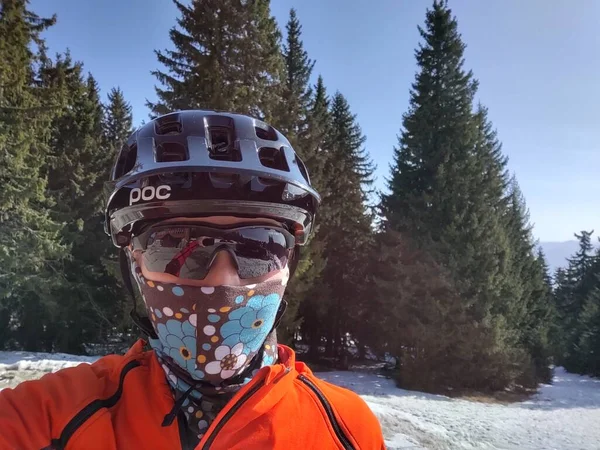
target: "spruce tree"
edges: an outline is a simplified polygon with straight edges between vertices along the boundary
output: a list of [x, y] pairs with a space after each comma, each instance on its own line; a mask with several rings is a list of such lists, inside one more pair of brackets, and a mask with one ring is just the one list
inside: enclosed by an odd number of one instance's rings
[[[369, 287], [369, 307], [362, 318], [364, 328], [371, 331], [364, 338], [370, 349], [380, 356], [393, 355], [396, 360], [393, 375], [400, 387], [435, 392], [446, 392], [450, 388], [482, 387], [482, 379], [487, 380], [493, 376], [493, 368], [488, 366], [488, 360], [481, 357], [480, 348], [488, 347], [490, 338], [486, 332], [469, 318], [468, 311], [461, 302], [453, 282], [451, 274], [426, 251], [421, 250], [406, 236], [391, 229], [378, 234], [370, 262], [369, 274], [365, 281]], [[471, 355], [479, 353], [480, 359], [474, 361]]]
[[133, 131], [132, 122], [133, 122], [131, 105], [127, 102], [121, 89], [117, 87], [112, 89], [108, 94], [108, 103], [104, 108], [104, 120], [103, 131], [105, 142], [111, 150], [111, 158], [116, 156], [123, 142], [125, 142]]
[[328, 179], [324, 172], [325, 165], [331, 156], [328, 137], [331, 129], [331, 118], [329, 100], [322, 76], [319, 76], [314, 91], [314, 95], [308, 116], [308, 125], [309, 135], [306, 140], [311, 143], [312, 152], [306, 160], [309, 170], [312, 184], [322, 197], [322, 203], [317, 218], [311, 241], [307, 250], [310, 256], [311, 269], [300, 275], [297, 283], [302, 285], [304, 290], [304, 297], [299, 312], [301, 320], [301, 334], [303, 343], [307, 345], [310, 357], [318, 358], [322, 338], [325, 334], [326, 328], [325, 323], [329, 305], [322, 300], [330, 297], [330, 288], [320, 275], [326, 263], [323, 253], [327, 235], [327, 223], [330, 209]]
[[547, 281], [547, 266], [542, 251], [536, 252], [529, 216], [523, 195], [514, 177], [511, 183], [507, 213], [507, 229], [510, 247], [504, 292], [505, 304], [504, 309], [511, 332], [514, 345], [525, 350], [531, 361], [531, 365], [524, 365], [520, 383], [534, 388], [538, 382], [551, 382], [552, 374], [549, 368], [550, 358], [549, 334], [553, 311], [552, 307], [551, 288]]
[[315, 62], [310, 60], [301, 40], [302, 29], [294, 9], [292, 8], [287, 26], [287, 39], [283, 50], [285, 83], [283, 87], [281, 101], [281, 109], [274, 119], [274, 124], [280, 131], [284, 133], [298, 154], [306, 165], [310, 174], [312, 185], [320, 192], [324, 187], [322, 181], [322, 171], [326, 157], [324, 143], [328, 125], [328, 100], [323, 80], [320, 75], [314, 92], [310, 84], [310, 79]]
[[544, 251], [541, 246], [538, 248], [537, 259], [542, 269], [544, 282], [547, 287], [551, 290], [553, 286], [553, 282], [546, 256]]
[[586, 296], [590, 291], [593, 284], [592, 271], [594, 260], [593, 247], [591, 243], [591, 237], [594, 231], [587, 231], [583, 230], [580, 234], [575, 233], [575, 236], [579, 242], [579, 248], [573, 257], [568, 259], [568, 267], [566, 273], [566, 291], [569, 293], [563, 297], [564, 302], [559, 306], [564, 320], [563, 324], [564, 330], [567, 340], [567, 355], [564, 362], [566, 369], [577, 373], [581, 371], [581, 359], [576, 348], [580, 332], [579, 322]]
[[[451, 268], [464, 302], [474, 310], [476, 320], [480, 321], [487, 317], [497, 305], [501, 251], [505, 241], [499, 225], [502, 199], [502, 161], [494, 161], [496, 146], [483, 113], [476, 115], [472, 113], [473, 99], [477, 84], [470, 73], [463, 69], [464, 46], [457, 29], [457, 23], [444, 1], [435, 1], [432, 9], [427, 12], [426, 29], [419, 28], [424, 41], [416, 53], [419, 70], [411, 94], [411, 104], [403, 119], [403, 128], [388, 184], [389, 194], [382, 196], [382, 208], [386, 226], [407, 234], [419, 245], [436, 253], [439, 262]], [[491, 168], [493, 163], [499, 166]]]
[[[398, 147], [394, 149], [394, 161], [388, 187], [390, 193], [382, 198], [383, 211], [386, 219], [394, 229], [411, 231], [416, 239], [435, 239], [434, 230], [444, 223], [438, 220], [449, 214], [440, 205], [439, 193], [443, 188], [444, 177], [450, 168], [456, 171], [462, 169], [459, 165], [473, 146], [474, 130], [472, 123], [472, 103], [476, 88], [471, 72], [465, 72], [463, 65], [464, 46], [458, 33], [456, 21], [452, 16], [445, 3], [436, 1], [426, 17], [426, 31], [419, 26], [419, 31], [425, 43], [419, 45], [416, 55], [419, 71], [411, 90], [409, 111], [403, 116], [403, 128]], [[432, 211], [426, 215], [418, 213], [427, 210]]]
[[326, 263], [322, 273], [323, 281], [328, 288], [327, 307], [327, 314], [323, 322], [324, 328], [323, 333], [327, 336], [328, 352], [331, 356], [339, 356], [346, 345], [346, 333], [357, 334], [364, 330], [360, 317], [368, 302], [368, 295], [364, 281], [367, 257], [372, 244], [371, 216], [367, 208], [369, 190], [372, 183], [373, 165], [364, 147], [365, 138], [347, 101], [341, 93], [337, 92], [332, 99], [330, 112], [331, 120], [327, 147], [331, 157], [327, 159], [325, 171], [328, 175], [326, 181], [331, 193], [327, 199], [327, 213], [321, 222], [321, 237], [324, 243], [323, 253]]
[[[483, 107], [474, 108], [473, 102], [478, 84], [471, 72], [464, 69], [464, 44], [458, 31], [457, 22], [446, 2], [436, 0], [426, 14], [425, 28], [418, 28], [424, 41], [415, 52], [419, 70], [411, 91], [409, 111], [403, 117], [402, 130], [388, 182], [389, 193], [382, 195], [383, 229], [398, 231], [449, 271], [454, 289], [463, 306], [469, 318], [484, 331], [486, 345], [474, 347], [468, 364], [463, 364], [472, 385], [504, 387], [523, 374], [527, 366], [527, 350], [522, 346], [521, 334], [514, 322], [528, 316], [529, 312], [520, 302], [521, 283], [511, 262], [511, 247], [525, 231], [526, 223], [516, 223], [511, 230], [507, 230], [507, 189], [506, 159], [502, 154], [500, 143]], [[534, 260], [529, 247], [527, 254], [528, 264]], [[488, 361], [485, 368], [474, 363], [483, 360]], [[541, 273], [535, 282], [542, 282]], [[510, 238], [512, 229], [516, 237]]]
[[304, 49], [302, 39], [302, 28], [295, 10], [291, 8], [288, 22], [286, 26], [287, 32], [286, 44], [283, 49], [283, 55], [285, 66], [285, 82], [282, 94], [282, 109], [275, 119], [280, 130], [287, 136], [295, 141], [291, 144], [296, 148], [299, 139], [306, 131], [308, 114], [312, 97], [312, 91], [310, 87], [310, 78], [315, 62], [309, 59], [308, 54]]
[[45, 56], [44, 40], [41, 36], [43, 31], [54, 24], [55, 18], [41, 18], [28, 9], [26, 0], [1, 0], [0, 5], [0, 106], [0, 247], [0, 341], [0, 346], [21, 346], [28, 350], [41, 350], [46, 338], [45, 326], [49, 323], [52, 309], [56, 306], [54, 291], [62, 285], [61, 264], [66, 255], [66, 247], [61, 241], [61, 227], [50, 215], [51, 200], [46, 196], [46, 180], [44, 168], [48, 161], [48, 145], [51, 123], [55, 113], [51, 92], [39, 83], [39, 69]]
[[329, 143], [328, 138], [331, 128], [331, 116], [329, 110], [329, 100], [323, 78], [319, 75], [308, 114], [308, 130], [306, 140], [310, 145], [310, 147], [302, 146], [303, 152], [303, 157], [310, 170], [312, 184], [319, 192], [324, 202], [329, 194], [329, 190], [326, 180], [325, 167], [328, 161], [331, 157], [331, 152], [328, 147]]
[[222, 110], [249, 114], [270, 122], [278, 108], [281, 90], [283, 65], [280, 49], [281, 36], [274, 18], [270, 15], [269, 0], [224, 2], [217, 0], [194, 1], [189, 5], [173, 0], [180, 14], [176, 26], [170, 30], [170, 38], [176, 50], [156, 51], [158, 61], [167, 69], [152, 71], [161, 85], [156, 88], [158, 102], [146, 102], [154, 116], [177, 110], [194, 108]]
[[[503, 297], [507, 300], [502, 303], [500, 312], [506, 317], [508, 322], [515, 330], [513, 334], [513, 341], [519, 342], [525, 338], [526, 323], [531, 301], [531, 287], [529, 276], [535, 262], [534, 247], [525, 202], [517, 180], [513, 176], [508, 195], [508, 202], [504, 218], [510, 250], [505, 274], [507, 281], [503, 287]], [[538, 281], [542, 281], [541, 274]]]
[[[101, 208], [92, 218], [93, 224], [92, 228], [99, 242], [96, 257], [99, 263], [101, 277], [104, 281], [104, 294], [111, 302], [106, 309], [107, 313], [102, 322], [107, 327], [102, 329], [102, 335], [104, 339], [106, 351], [119, 351], [130, 346], [137, 337], [136, 329], [131, 321], [130, 312], [132, 306], [130, 297], [124, 286], [118, 260], [118, 253], [104, 232], [104, 212]], [[126, 100], [123, 92], [118, 86], [108, 92], [107, 103], [103, 105], [103, 123], [102, 132], [105, 157], [103, 165], [102, 181], [107, 181], [114, 162], [124, 143], [129, 137], [133, 131], [132, 107]]]
[[73, 63], [68, 54], [58, 57], [56, 63], [46, 66], [43, 81], [61, 100], [62, 108], [52, 124], [51, 163], [48, 170], [48, 192], [55, 200], [54, 216], [66, 224], [61, 237], [71, 245], [70, 259], [63, 268], [65, 284], [57, 294], [59, 300], [53, 323], [47, 327], [55, 349], [68, 352], [83, 352], [83, 342], [99, 342], [114, 325], [115, 299], [111, 294], [116, 281], [106, 270], [101, 261], [107, 250], [108, 244], [102, 229], [102, 191], [114, 157], [106, 147], [103, 134], [103, 109], [100, 99], [98, 85], [92, 75], [84, 75], [82, 63]]
[[566, 268], [559, 267], [555, 272], [553, 278], [553, 308], [555, 312], [556, 322], [554, 334], [552, 338], [552, 351], [557, 365], [564, 365], [568, 352], [568, 348], [567, 333], [565, 325], [567, 317], [565, 313], [564, 306], [570, 303], [571, 289], [568, 280]]
[[[133, 121], [131, 105], [125, 99], [124, 94], [119, 87], [111, 89], [107, 96], [108, 102], [104, 107], [104, 124], [103, 128], [104, 144], [106, 151], [111, 163], [115, 160], [123, 144], [133, 131], [132, 125]], [[108, 286], [110, 290], [110, 297], [113, 301], [114, 321], [114, 331], [120, 336], [128, 336], [134, 328], [129, 313], [132, 307], [130, 297], [125, 288], [123, 282], [118, 259], [118, 253], [110, 241], [105, 239], [104, 251], [100, 258], [105, 271], [111, 276]], [[121, 347], [128, 344], [112, 336], [110, 341]], [[97, 223], [104, 223], [101, 219]], [[135, 339], [135, 332], [131, 337]]]
[[102, 145], [102, 128], [103, 114], [97, 83], [92, 75], [84, 76], [82, 63], [73, 63], [68, 54], [64, 58], [59, 56], [54, 67], [46, 67], [44, 82], [51, 88], [62, 91], [64, 107], [54, 122], [51, 146], [51, 159], [48, 189], [56, 200], [57, 206], [54, 210], [58, 212], [62, 220], [68, 219], [71, 231], [77, 232], [82, 225], [76, 220], [70, 221], [74, 214], [82, 221], [97, 212], [101, 204], [102, 183], [106, 181], [108, 172], [106, 152]]
[[530, 311], [530, 322], [532, 326], [530, 330], [531, 339], [527, 348], [532, 359], [534, 374], [536, 382], [552, 383], [553, 373], [551, 369], [553, 351], [553, 335], [556, 330], [556, 313], [553, 301], [552, 284], [546, 259], [543, 251], [540, 246], [535, 262], [532, 274], [530, 279], [533, 286], [532, 295], [533, 299]]
[[568, 259], [569, 264], [566, 270], [560, 272], [555, 293], [555, 303], [560, 321], [563, 344], [560, 349], [562, 353], [562, 363], [568, 371], [580, 373], [588, 373], [588, 363], [593, 360], [593, 350], [590, 346], [594, 341], [595, 300], [596, 296], [595, 290], [599, 287], [600, 273], [600, 252], [594, 253], [591, 238], [593, 231], [583, 231], [575, 236], [579, 242], [579, 248], [573, 257]]
[[593, 275], [593, 269], [597, 260], [597, 256], [594, 252], [594, 248], [591, 241], [594, 230], [588, 231], [583, 230], [580, 234], [575, 233], [575, 236], [579, 243], [579, 249], [572, 258], [568, 258], [568, 269], [567, 274], [573, 290], [574, 297], [574, 303], [570, 306], [576, 315], [580, 312], [583, 304], [583, 297], [589, 292], [590, 288], [595, 282]]
[[[285, 67], [285, 82], [282, 93], [281, 110], [275, 118], [274, 125], [287, 137], [295, 151], [308, 168], [312, 186], [321, 193], [323, 159], [325, 155], [321, 151], [325, 137], [326, 123], [317, 123], [315, 113], [321, 119], [327, 120], [327, 111], [328, 105], [323, 80], [319, 77], [320, 90], [314, 98], [310, 80], [314, 62], [310, 60], [301, 40], [301, 25], [293, 8], [287, 26], [287, 37], [283, 52]], [[280, 339], [289, 342], [294, 330], [297, 330], [305, 311], [308, 315], [314, 306], [311, 301], [315, 293], [315, 282], [324, 264], [321, 256], [322, 243], [316, 236], [320, 227], [317, 223], [310, 242], [299, 253], [298, 269], [286, 292], [286, 298], [289, 303], [288, 310], [280, 327]], [[304, 302], [310, 303], [306, 308], [301, 307]]]
[[600, 272], [596, 276], [596, 284], [587, 295], [584, 301], [581, 313], [579, 317], [577, 340], [573, 348], [573, 359], [577, 368], [579, 373], [593, 376], [600, 377]]

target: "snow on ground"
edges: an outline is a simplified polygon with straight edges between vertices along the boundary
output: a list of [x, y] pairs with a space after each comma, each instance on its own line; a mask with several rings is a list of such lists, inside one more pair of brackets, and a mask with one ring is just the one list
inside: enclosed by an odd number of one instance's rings
[[[509, 405], [487, 404], [404, 390], [396, 388], [392, 380], [372, 373], [362, 372], [318, 372], [318, 376], [325, 380], [357, 392], [367, 403], [380, 420], [388, 450], [502, 449], [507, 450], [596, 450], [600, 449], [600, 380], [570, 374], [557, 367], [553, 384], [541, 386], [538, 394], [527, 401]], [[22, 381], [39, 378], [46, 373], [83, 363], [93, 362], [98, 357], [84, 357], [61, 354], [53, 354], [18, 352], [0, 352], [0, 389], [15, 386]]]
[[58, 353], [7, 352], [0, 351], [0, 391], [4, 388], [14, 387], [22, 381], [37, 379], [47, 373], [54, 372], [64, 368], [76, 366], [81, 363], [90, 363], [98, 359], [98, 357], [77, 356], [73, 355]]
[[600, 450], [600, 380], [567, 373], [563, 368], [557, 368], [553, 384], [541, 386], [538, 394], [528, 401], [509, 405], [487, 404], [398, 389], [391, 380], [370, 373], [337, 372], [319, 373], [320, 377], [328, 381], [348, 388], [360, 394], [380, 420], [388, 449], [551, 449]]

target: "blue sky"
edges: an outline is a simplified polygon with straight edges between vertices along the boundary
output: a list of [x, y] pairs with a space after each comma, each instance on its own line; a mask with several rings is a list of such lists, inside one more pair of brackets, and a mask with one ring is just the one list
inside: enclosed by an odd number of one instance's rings
[[[600, 35], [597, 31], [600, 3], [595, 0], [492, 0], [486, 1], [450, 0], [449, 4], [458, 18], [460, 31], [466, 44], [466, 67], [472, 69], [480, 84], [478, 98], [486, 106], [509, 160], [509, 169], [516, 174], [527, 201], [536, 236], [544, 241], [569, 240], [578, 230], [600, 228], [599, 181], [600, 153], [600, 57]], [[401, 119], [408, 106], [408, 93], [416, 71], [414, 50], [420, 40], [416, 25], [422, 24], [429, 0], [379, 0], [375, 2], [352, 0], [272, 0], [272, 11], [283, 30], [291, 7], [295, 7], [303, 27], [305, 48], [316, 62], [315, 75], [322, 74], [330, 93], [339, 90], [347, 97], [367, 138], [366, 147], [377, 166], [378, 187], [383, 187], [401, 124]], [[133, 108], [135, 125], [148, 118], [145, 99], [154, 99], [155, 78], [149, 72], [159, 66], [152, 50], [169, 47], [168, 30], [174, 25], [177, 12], [171, 0], [105, 0], [96, 2], [76, 0], [31, 0], [30, 8], [41, 15], [58, 14], [58, 24], [45, 34], [51, 53], [61, 52], [69, 48], [74, 58], [83, 61], [87, 70], [93, 73], [105, 95], [112, 86], [120, 86]]]

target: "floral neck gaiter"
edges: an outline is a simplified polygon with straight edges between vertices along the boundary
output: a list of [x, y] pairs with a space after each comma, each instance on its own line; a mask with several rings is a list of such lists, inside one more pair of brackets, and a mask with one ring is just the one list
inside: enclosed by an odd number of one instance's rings
[[240, 388], [250, 380], [260, 368], [275, 363], [277, 355], [277, 338], [273, 329], [286, 285], [280, 280], [244, 286], [197, 287], [155, 282], [143, 278], [140, 268], [134, 265], [135, 278], [143, 297], [149, 316], [158, 339], [150, 339], [150, 344], [155, 351], [177, 400], [188, 394], [182, 405], [191, 434], [200, 440], [218, 413]]

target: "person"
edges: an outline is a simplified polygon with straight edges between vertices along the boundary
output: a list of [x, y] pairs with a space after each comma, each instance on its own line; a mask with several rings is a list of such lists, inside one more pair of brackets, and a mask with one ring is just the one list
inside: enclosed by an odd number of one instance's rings
[[[276, 329], [287, 304], [282, 296], [298, 262], [299, 251], [309, 238], [320, 202], [319, 194], [312, 188], [306, 167], [279, 130], [249, 116], [204, 110], [185, 110], [161, 116], [140, 127], [123, 145], [108, 182], [105, 229], [119, 250], [124, 283], [133, 297], [132, 318], [146, 336], [135, 343], [125, 355], [107, 355], [92, 364], [82, 364], [0, 391], [0, 449], [241, 449], [383, 449], [384, 443], [380, 424], [366, 403], [355, 393], [318, 379], [305, 363], [296, 361], [294, 350], [277, 342]], [[146, 313], [139, 313], [132, 285], [136, 284]]]

